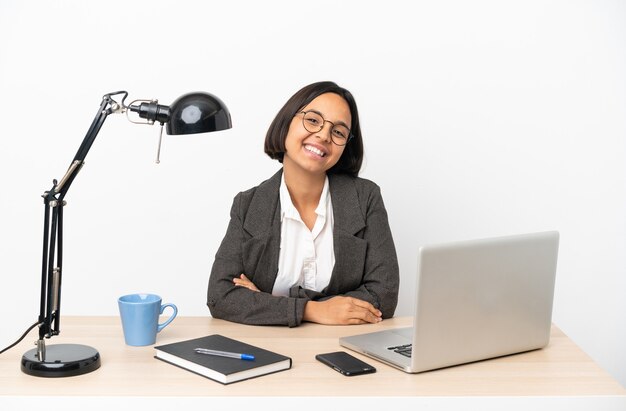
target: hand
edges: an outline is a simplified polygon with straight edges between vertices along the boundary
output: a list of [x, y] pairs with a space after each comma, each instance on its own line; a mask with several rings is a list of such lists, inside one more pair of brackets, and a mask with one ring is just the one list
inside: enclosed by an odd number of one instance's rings
[[238, 277], [233, 278], [233, 283], [237, 286], [247, 288], [253, 291], [260, 292], [260, 291], [255, 285], [252, 281], [250, 281], [243, 273]]
[[303, 319], [307, 321], [330, 325], [362, 324], [371, 323], [377, 323], [382, 321], [382, 312], [368, 302], [353, 297], [337, 296], [324, 301], [308, 301], [305, 307]]

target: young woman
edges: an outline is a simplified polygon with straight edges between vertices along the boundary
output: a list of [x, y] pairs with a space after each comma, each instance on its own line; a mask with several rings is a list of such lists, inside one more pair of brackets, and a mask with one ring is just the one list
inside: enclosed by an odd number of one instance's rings
[[396, 252], [379, 187], [372, 182], [358, 177], [363, 157], [363, 145], [356, 102], [350, 92], [332, 82], [319, 82], [304, 87], [289, 99], [274, 119], [266, 135], [265, 153], [282, 163], [282, 169], [258, 186], [238, 194], [234, 199], [229, 226], [215, 258], [209, 281], [207, 303], [213, 317], [247, 324], [296, 326], [305, 321], [327, 324], [353, 324], [374, 323], [393, 316], [398, 300], [399, 274]]

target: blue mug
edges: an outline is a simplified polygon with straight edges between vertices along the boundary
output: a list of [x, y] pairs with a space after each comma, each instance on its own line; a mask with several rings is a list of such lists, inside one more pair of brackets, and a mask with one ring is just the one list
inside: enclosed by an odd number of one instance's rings
[[[137, 346], [153, 345], [156, 341], [156, 334], [165, 328], [177, 315], [177, 307], [172, 303], [163, 304], [160, 296], [152, 294], [129, 294], [119, 298], [118, 303], [123, 329], [126, 345]], [[172, 315], [163, 323], [159, 324], [159, 315], [162, 314], [167, 307], [171, 307], [173, 311]]]

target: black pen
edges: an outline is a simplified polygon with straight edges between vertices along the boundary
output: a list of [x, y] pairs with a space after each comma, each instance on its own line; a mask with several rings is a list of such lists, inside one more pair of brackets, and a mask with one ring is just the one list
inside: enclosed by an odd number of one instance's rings
[[195, 348], [194, 351], [200, 354], [220, 356], [225, 357], [234, 358], [243, 360], [252, 361], [255, 359], [254, 355], [249, 354], [235, 353], [222, 351], [214, 350], [203, 348]]

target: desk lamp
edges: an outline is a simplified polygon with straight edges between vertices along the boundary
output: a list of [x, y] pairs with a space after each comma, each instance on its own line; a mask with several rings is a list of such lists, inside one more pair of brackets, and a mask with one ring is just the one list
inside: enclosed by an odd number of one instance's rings
[[[94, 371], [100, 367], [100, 354], [95, 348], [77, 344], [54, 344], [47, 347], [44, 340], [60, 333], [62, 261], [63, 208], [66, 204], [64, 198], [71, 184], [84, 164], [84, 160], [100, 129], [108, 115], [115, 113], [126, 113], [128, 120], [134, 123], [151, 125], [158, 121], [161, 125], [157, 158], [158, 164], [164, 123], [168, 134], [175, 135], [201, 133], [228, 129], [232, 127], [229, 111], [220, 99], [211, 94], [199, 92], [189, 93], [180, 97], [170, 106], [160, 105], [157, 100], [134, 100], [126, 106], [125, 101], [128, 94], [125, 90], [104, 95], [97, 113], [75, 157], [66, 173], [58, 183], [55, 178], [51, 189], [43, 193], [44, 205], [44, 229], [41, 286], [40, 312], [37, 324], [39, 328], [39, 337], [34, 348], [24, 354], [21, 361], [21, 368], [26, 374], [43, 377], [63, 377], [80, 375]], [[132, 115], [139, 120], [131, 119], [130, 112], [137, 113]], [[122, 97], [119, 103], [113, 99]]]

